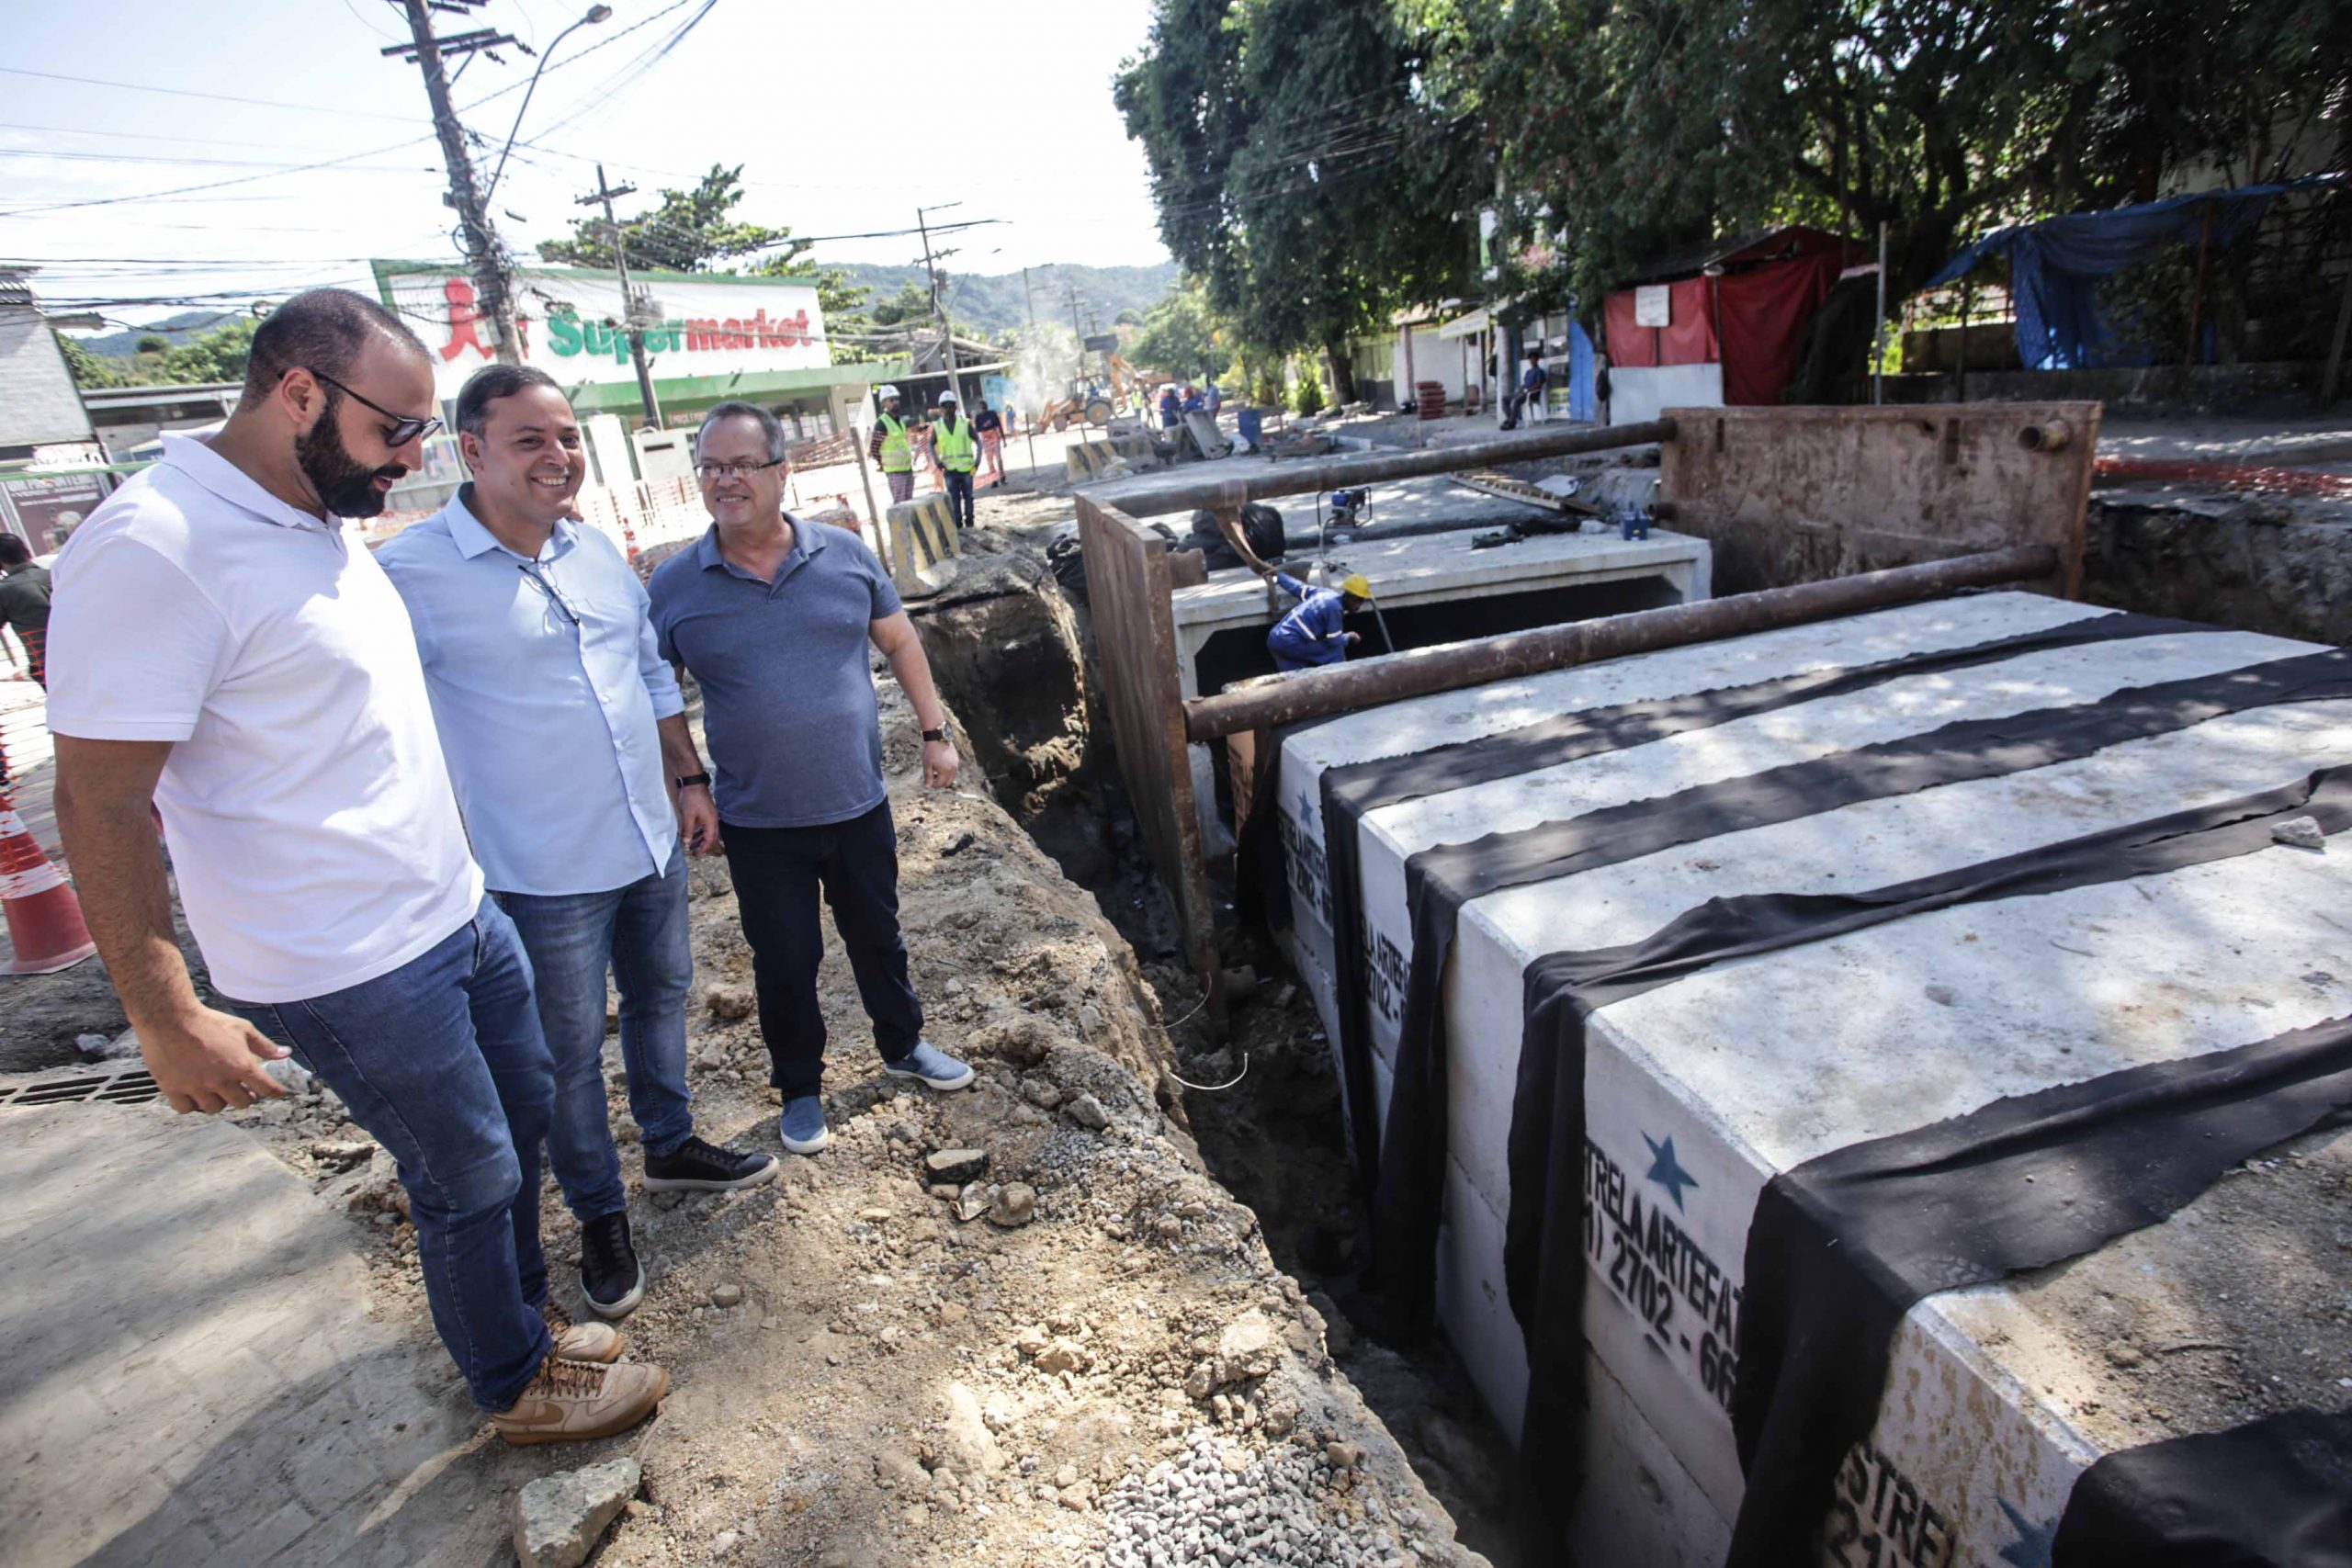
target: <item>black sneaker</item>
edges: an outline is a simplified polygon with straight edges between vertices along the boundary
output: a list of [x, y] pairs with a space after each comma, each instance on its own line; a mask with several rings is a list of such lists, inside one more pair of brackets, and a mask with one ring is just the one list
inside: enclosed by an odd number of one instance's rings
[[676, 1149], [664, 1156], [647, 1155], [644, 1161], [644, 1186], [648, 1191], [674, 1190], [724, 1191], [752, 1187], [773, 1179], [776, 1173], [776, 1157], [765, 1153], [741, 1153], [711, 1145], [696, 1136], [691, 1136]]
[[645, 1276], [633, 1247], [625, 1210], [582, 1223], [581, 1285], [587, 1308], [603, 1320], [618, 1320], [632, 1312], [643, 1299]]

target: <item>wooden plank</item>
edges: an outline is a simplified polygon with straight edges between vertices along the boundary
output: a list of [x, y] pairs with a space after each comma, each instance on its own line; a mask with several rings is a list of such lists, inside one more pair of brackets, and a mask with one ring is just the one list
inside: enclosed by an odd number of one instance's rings
[[[2049, 544], [2058, 550], [2061, 570], [2045, 586], [2070, 598], [2079, 592], [2088, 492], [2102, 404], [2083, 402], [1961, 404], [1863, 408], [1826, 407], [1684, 409], [1665, 411], [1678, 434], [1661, 445], [1660, 522], [1712, 543], [1713, 586], [1718, 594], [1747, 592], [2029, 544]], [[2064, 426], [2067, 439], [2051, 449], [2029, 449], [2024, 434]]]
[[1175, 631], [1170, 603], [1170, 566], [1166, 540], [1119, 512], [1081, 494], [1076, 498], [1100, 670], [1122, 774], [1148, 852], [1175, 907], [1189, 962], [1206, 996], [1211, 1019], [1221, 1029], [1224, 1008], [1218, 979], [1215, 923], [1184, 730]]

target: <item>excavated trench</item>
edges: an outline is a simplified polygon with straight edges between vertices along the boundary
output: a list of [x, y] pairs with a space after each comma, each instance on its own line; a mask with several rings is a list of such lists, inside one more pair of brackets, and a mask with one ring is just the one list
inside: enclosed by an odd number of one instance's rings
[[1331, 1352], [1460, 1527], [1462, 1541], [1505, 1568], [1518, 1563], [1510, 1531], [1512, 1449], [1486, 1413], [1453, 1351], [1438, 1342], [1399, 1350], [1377, 1339], [1375, 1310], [1354, 1289], [1356, 1205], [1344, 1150], [1340, 1088], [1319, 1021], [1303, 988], [1283, 977], [1282, 961], [1266, 933], [1230, 923], [1218, 935], [1227, 974], [1260, 977], [1236, 997], [1222, 1040], [1212, 1032], [1197, 985], [1182, 962], [1172, 908], [1145, 853], [1119, 774], [1113, 735], [1093, 673], [1092, 630], [1082, 592], [1066, 588], [1048, 565], [1046, 547], [1071, 525], [1043, 522], [1030, 528], [994, 527], [980, 536], [956, 584], [914, 612], [934, 674], [1001, 804], [1074, 883], [1092, 893], [1157, 992], [1175, 1052], [1182, 1112], [1214, 1177], [1256, 1213], [1273, 1259], [1301, 1283], [1330, 1325]]

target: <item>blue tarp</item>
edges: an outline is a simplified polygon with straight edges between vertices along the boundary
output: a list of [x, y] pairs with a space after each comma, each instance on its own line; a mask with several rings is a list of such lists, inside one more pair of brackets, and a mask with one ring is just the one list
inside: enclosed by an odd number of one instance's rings
[[[2251, 231], [2278, 195], [2338, 177], [2327, 175], [2183, 197], [2103, 211], [2072, 214], [1995, 231], [1953, 257], [1923, 287], [1932, 288], [1957, 279], [1996, 254], [2007, 254], [2018, 351], [2024, 366], [2040, 370], [2154, 363], [2155, 352], [2148, 343], [2104, 317], [2098, 297], [2098, 280], [2128, 266], [2154, 258], [2171, 245], [2198, 245], [2210, 217], [2210, 245], [2225, 247]], [[2211, 358], [2211, 336], [2199, 345], [2199, 358]]]
[[1596, 419], [1594, 344], [1581, 324], [1572, 321], [1570, 327], [1569, 416], [1573, 421], [1590, 422]]

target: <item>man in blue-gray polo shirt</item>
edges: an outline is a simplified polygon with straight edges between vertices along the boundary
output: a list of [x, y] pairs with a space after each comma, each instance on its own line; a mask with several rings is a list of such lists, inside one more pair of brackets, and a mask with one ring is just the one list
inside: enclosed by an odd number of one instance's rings
[[643, 586], [610, 540], [568, 517], [586, 468], [578, 423], [559, 387], [541, 370], [493, 364], [470, 378], [456, 402], [461, 453], [473, 477], [440, 513], [388, 541], [378, 557], [406, 604], [458, 803], [490, 889], [517, 927], [535, 975], [537, 1009], [555, 1066], [555, 1108], [548, 1139], [551, 1168], [582, 1229], [581, 1289], [596, 1315], [618, 1319], [641, 1301], [645, 1280], [630, 1237], [620, 1164], [608, 1117], [602, 1057], [608, 972], [618, 981], [620, 1044], [632, 1112], [640, 1129], [647, 1190], [727, 1190], [772, 1179], [775, 1156], [721, 1148], [695, 1136], [686, 1079], [686, 1004], [693, 974], [683, 832], [715, 838], [718, 825], [672, 670], [657, 651]]
[[921, 643], [881, 563], [855, 535], [786, 514], [786, 437], [775, 415], [752, 403], [725, 402], [710, 410], [697, 433], [695, 471], [713, 529], [654, 571], [649, 588], [661, 651], [700, 683], [720, 830], [754, 970], [760, 1021], [783, 1101], [779, 1133], [788, 1151], [814, 1155], [831, 1141], [820, 1096], [826, 1030], [815, 984], [823, 951], [819, 891], [832, 909], [887, 1071], [948, 1091], [969, 1084], [973, 1069], [926, 1043], [897, 912], [897, 865], [869, 647], [883, 653], [922, 726], [926, 784], [951, 788], [960, 764]]

